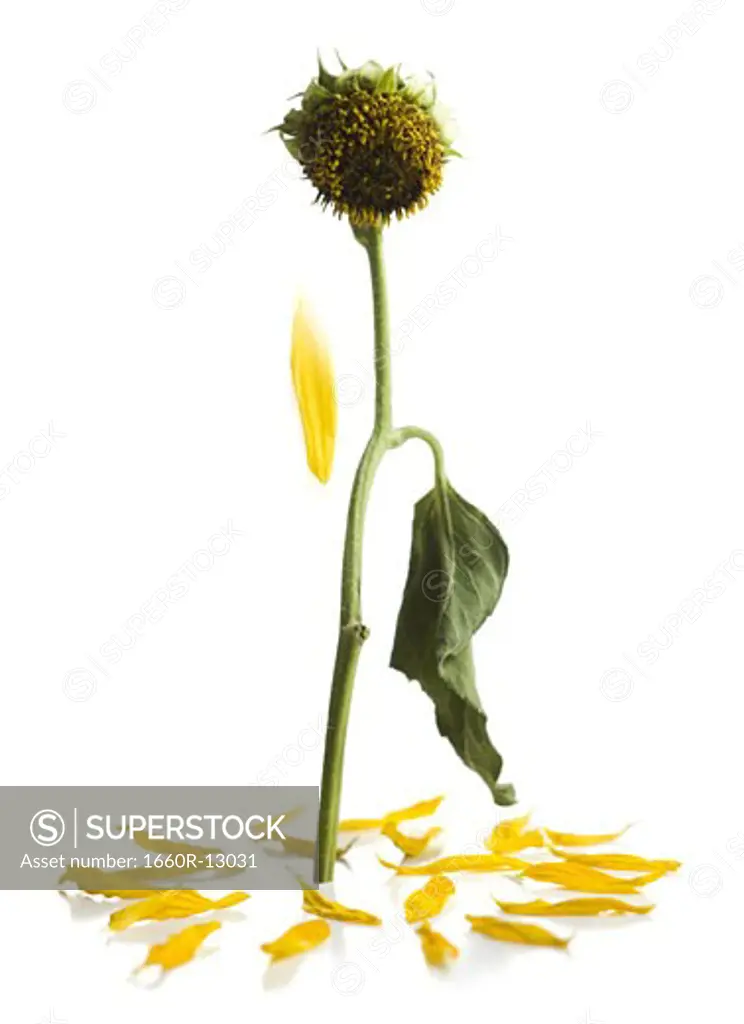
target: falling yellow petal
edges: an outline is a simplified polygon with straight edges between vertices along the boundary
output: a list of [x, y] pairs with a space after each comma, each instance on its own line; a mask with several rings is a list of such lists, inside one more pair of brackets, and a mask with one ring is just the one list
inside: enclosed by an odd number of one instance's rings
[[303, 890], [303, 910], [318, 917], [349, 923], [364, 925], [382, 925], [381, 919], [364, 911], [345, 907], [341, 904], [326, 898], [318, 890], [307, 889]]
[[548, 829], [543, 830], [553, 845], [564, 847], [595, 845], [611, 842], [620, 837], [631, 827], [628, 825], [621, 830], [615, 833], [605, 834], [577, 834], [560, 832]]
[[422, 836], [409, 836], [399, 831], [395, 823], [388, 821], [383, 825], [382, 834], [389, 838], [400, 851], [407, 857], [418, 857], [426, 850], [432, 839], [443, 831], [438, 827], [429, 828]]
[[273, 962], [304, 953], [318, 946], [330, 936], [331, 932], [330, 926], [323, 920], [314, 920], [304, 922], [290, 928], [277, 939], [272, 942], [261, 945], [261, 950], [271, 956]]
[[209, 935], [221, 927], [220, 922], [211, 922], [190, 926], [177, 933], [170, 936], [164, 943], [151, 946], [147, 959], [137, 970], [141, 970], [148, 966], [158, 966], [167, 971], [183, 965], [192, 960], [199, 948]]
[[380, 830], [387, 824], [395, 824], [416, 819], [434, 814], [445, 797], [440, 796], [429, 800], [419, 802], [409, 807], [388, 813], [381, 818], [370, 818], [348, 819], [341, 821], [339, 825], [339, 831], [355, 831]]
[[431, 875], [459, 871], [487, 872], [498, 871], [520, 870], [529, 866], [528, 862], [515, 858], [494, 854], [471, 854], [449, 856], [425, 864], [409, 866], [404, 864], [398, 865], [386, 861], [382, 858], [377, 857], [383, 866], [395, 871], [398, 875]]
[[323, 484], [330, 478], [333, 463], [337, 422], [337, 406], [334, 385], [334, 376], [330, 354], [314, 325], [305, 304], [300, 300], [296, 307], [292, 329], [291, 371], [304, 434], [308, 467]]
[[523, 870], [522, 875], [533, 880], [552, 883], [573, 891], [615, 894], [636, 894], [638, 891], [635, 885], [637, 878], [621, 879], [605, 874], [598, 869], [563, 861], [531, 864]]
[[646, 914], [654, 909], [653, 905], [634, 905], [621, 900], [607, 897], [603, 898], [570, 899], [553, 903], [539, 899], [529, 902], [520, 902], [516, 903], [495, 901], [504, 913], [531, 916], [565, 916], [570, 917], [593, 916], [612, 916], [624, 914]]
[[545, 838], [543, 832], [538, 829], [525, 830], [531, 816], [529, 814], [518, 818], [507, 819], [496, 826], [485, 843], [486, 848], [495, 853], [511, 853], [530, 848], [539, 848], [545, 846]]
[[491, 916], [478, 916], [466, 915], [466, 919], [471, 923], [473, 931], [493, 939], [501, 941], [532, 945], [551, 946], [566, 948], [570, 939], [562, 938], [537, 925], [518, 923]]
[[441, 912], [448, 900], [455, 893], [455, 886], [451, 879], [444, 875], [435, 875], [422, 888], [411, 893], [405, 901], [404, 908], [406, 921], [411, 924], [423, 921], [436, 916]]
[[459, 950], [442, 935], [432, 929], [428, 923], [423, 923], [416, 931], [420, 937], [423, 954], [428, 964], [435, 967], [446, 967], [448, 962], [459, 957]]
[[247, 893], [235, 892], [215, 901], [203, 896], [195, 890], [169, 890], [128, 906], [112, 914], [109, 921], [109, 927], [115, 931], [121, 931], [140, 921], [151, 920], [160, 921], [188, 917], [210, 911], [225, 909], [236, 905], [249, 898]]
[[676, 871], [681, 865], [680, 861], [665, 859], [649, 859], [633, 854], [621, 853], [579, 854], [551, 847], [551, 852], [567, 861], [604, 870], [619, 871], [636, 871], [654, 873], [660, 872], [664, 873]]

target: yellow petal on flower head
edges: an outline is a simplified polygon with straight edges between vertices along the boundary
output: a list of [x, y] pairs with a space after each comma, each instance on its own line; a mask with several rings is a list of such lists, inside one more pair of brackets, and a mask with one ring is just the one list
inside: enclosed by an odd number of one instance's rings
[[168, 890], [114, 912], [109, 919], [109, 927], [115, 931], [121, 931], [139, 922], [148, 920], [159, 921], [188, 917], [210, 911], [225, 909], [236, 905], [249, 898], [247, 893], [235, 892], [215, 901], [203, 896], [197, 890]]
[[449, 899], [455, 893], [455, 886], [451, 879], [444, 875], [434, 875], [422, 888], [411, 893], [405, 900], [404, 909], [406, 921], [411, 924], [423, 921], [436, 916], [441, 912]]
[[648, 859], [637, 855], [624, 853], [616, 853], [582, 854], [564, 850], [551, 846], [551, 853], [569, 862], [611, 871], [636, 871], [652, 873], [666, 873], [676, 871], [681, 865], [680, 861], [665, 859]]
[[326, 898], [317, 890], [303, 889], [303, 910], [318, 917], [347, 923], [373, 926], [382, 925], [381, 918], [361, 910], [346, 907], [339, 903]]
[[220, 922], [210, 922], [190, 926], [172, 935], [162, 944], [153, 945], [150, 949], [147, 959], [137, 970], [141, 970], [149, 966], [158, 966], [167, 971], [183, 965], [192, 960], [199, 948], [209, 935], [221, 927]]
[[381, 864], [401, 875], [433, 875], [458, 871], [488, 872], [497, 871], [510, 871], [521, 870], [528, 866], [528, 862], [516, 858], [493, 854], [470, 854], [445, 857], [425, 864], [409, 866], [405, 864], [397, 865], [386, 861], [382, 858], [377, 857]]
[[432, 929], [428, 923], [423, 923], [416, 931], [420, 938], [423, 953], [428, 965], [436, 967], [445, 967], [450, 961], [459, 957], [459, 950], [442, 935]]
[[594, 868], [562, 861], [560, 862], [546, 862], [528, 865], [522, 872], [522, 876], [535, 880], [554, 884], [573, 891], [614, 894], [637, 894], [636, 878], [619, 879]]
[[614, 916], [624, 914], [646, 914], [654, 909], [653, 905], [634, 905], [622, 900], [607, 897], [581, 898], [550, 902], [539, 899], [528, 902], [508, 902], [495, 901], [504, 913], [528, 916], [571, 917], [598, 916]]
[[492, 916], [478, 916], [466, 915], [466, 919], [470, 922], [473, 931], [495, 940], [531, 945], [550, 946], [564, 948], [568, 946], [570, 939], [560, 937], [537, 925], [513, 922]]
[[293, 320], [291, 362], [292, 378], [304, 434], [308, 467], [323, 484], [330, 478], [333, 463], [337, 423], [337, 406], [334, 385], [334, 376], [330, 354], [314, 325], [305, 303], [298, 301]]
[[486, 848], [495, 853], [511, 853], [530, 848], [539, 848], [545, 846], [545, 838], [543, 832], [538, 829], [525, 830], [531, 816], [528, 814], [521, 817], [508, 819], [496, 825], [485, 843]]
[[429, 828], [422, 836], [410, 836], [403, 833], [399, 830], [394, 822], [387, 821], [383, 826], [382, 834], [389, 838], [400, 851], [407, 857], [418, 857], [426, 850], [432, 839], [443, 831], [438, 827]]
[[327, 940], [331, 933], [330, 927], [325, 920], [319, 920], [306, 921], [290, 928], [274, 941], [261, 945], [261, 950], [272, 957], [272, 963], [281, 960], [310, 951]]
[[622, 836], [631, 827], [628, 825], [616, 833], [604, 834], [583, 834], [566, 833], [548, 829], [542, 829], [552, 844], [556, 846], [566, 847], [598, 845], [611, 842]]
[[390, 812], [381, 818], [369, 818], [347, 819], [340, 822], [339, 831], [357, 831], [380, 830], [387, 824], [395, 824], [416, 819], [434, 814], [445, 797], [440, 796], [429, 800], [419, 802], [406, 808]]

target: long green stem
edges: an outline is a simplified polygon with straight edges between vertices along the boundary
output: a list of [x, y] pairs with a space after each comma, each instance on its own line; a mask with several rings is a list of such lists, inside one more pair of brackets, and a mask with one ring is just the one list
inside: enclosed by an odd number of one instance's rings
[[361, 576], [364, 520], [370, 492], [377, 468], [390, 443], [392, 413], [391, 400], [390, 335], [381, 228], [372, 228], [354, 232], [368, 254], [373, 294], [376, 386], [374, 427], [356, 472], [350, 500], [343, 558], [340, 623], [328, 715], [320, 807], [318, 845], [319, 882], [332, 881], [335, 863], [345, 743], [355, 675], [362, 646], [369, 633], [361, 619]]
[[335, 866], [345, 744], [354, 682], [362, 646], [369, 633], [361, 618], [361, 579], [364, 525], [369, 496], [377, 469], [385, 452], [413, 438], [424, 440], [433, 451], [437, 481], [444, 481], [444, 465], [441, 447], [434, 436], [421, 428], [410, 426], [396, 430], [392, 429], [390, 333], [381, 228], [355, 230], [357, 239], [367, 251], [371, 277], [374, 311], [375, 357], [375, 415], [372, 433], [361, 459], [354, 479], [348, 512], [342, 571], [341, 608], [339, 631], [329, 707], [321, 793], [318, 840], [318, 870], [320, 883], [332, 880]]

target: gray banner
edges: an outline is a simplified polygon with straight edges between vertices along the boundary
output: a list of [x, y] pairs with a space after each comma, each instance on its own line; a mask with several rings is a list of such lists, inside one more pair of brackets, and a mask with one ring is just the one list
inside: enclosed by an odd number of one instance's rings
[[316, 885], [315, 848], [318, 812], [318, 790], [313, 787], [0, 787], [0, 890], [80, 889], [92, 892], [177, 889], [294, 889]]

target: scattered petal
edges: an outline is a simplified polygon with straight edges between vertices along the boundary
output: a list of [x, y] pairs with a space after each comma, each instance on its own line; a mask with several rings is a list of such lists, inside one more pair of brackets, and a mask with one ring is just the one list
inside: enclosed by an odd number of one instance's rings
[[377, 857], [383, 866], [395, 871], [398, 875], [432, 875], [457, 871], [468, 871], [481, 872], [521, 870], [529, 866], [528, 862], [516, 858], [493, 854], [471, 854], [449, 856], [425, 864], [409, 866], [404, 864], [398, 865], [386, 861], [382, 858]]
[[491, 916], [478, 916], [466, 915], [466, 919], [471, 923], [473, 931], [486, 936], [495, 940], [532, 945], [551, 946], [566, 948], [570, 939], [560, 937], [537, 925], [514, 922]]
[[220, 922], [211, 922], [190, 926], [170, 936], [164, 943], [151, 946], [147, 958], [138, 971], [148, 966], [160, 966], [163, 970], [167, 971], [183, 965], [192, 960], [199, 948], [209, 935], [221, 927]]
[[459, 950], [442, 935], [432, 929], [428, 923], [423, 923], [416, 931], [420, 938], [423, 953], [428, 965], [436, 967], [446, 967], [450, 961], [459, 957]]
[[639, 891], [635, 886], [637, 878], [621, 879], [605, 874], [598, 869], [562, 861], [560, 862], [547, 862], [529, 865], [522, 872], [522, 876], [538, 881], [553, 883], [567, 889], [582, 892], [626, 894], [635, 894]]
[[545, 838], [543, 832], [538, 829], [525, 830], [531, 816], [528, 814], [521, 817], [508, 819], [499, 823], [494, 829], [485, 843], [486, 848], [495, 853], [512, 853], [528, 848], [539, 848], [545, 846]]
[[636, 871], [654, 873], [661, 872], [662, 874], [675, 871], [682, 865], [679, 861], [666, 859], [648, 859], [634, 854], [620, 853], [579, 854], [551, 847], [551, 852], [567, 861], [604, 870], [619, 871]]
[[323, 484], [330, 478], [334, 455], [337, 421], [337, 406], [334, 385], [334, 375], [329, 351], [314, 326], [306, 305], [300, 301], [297, 305], [293, 321], [291, 363], [292, 377], [305, 439], [308, 467]]
[[327, 899], [317, 890], [305, 889], [303, 893], [303, 910], [318, 917], [348, 923], [364, 925], [382, 925], [381, 919], [364, 911], [348, 908], [337, 902]]
[[560, 832], [548, 829], [543, 830], [553, 845], [565, 847], [596, 845], [611, 842], [620, 837], [631, 827], [628, 825], [618, 832], [609, 834], [589, 834], [585, 835]]
[[432, 839], [443, 831], [438, 827], [429, 828], [422, 836], [409, 836], [399, 831], [394, 822], [388, 821], [383, 825], [382, 834], [389, 838], [400, 851], [407, 857], [418, 857], [426, 850]]
[[285, 959], [309, 951], [323, 943], [331, 935], [331, 929], [325, 920], [319, 920], [306, 921], [290, 928], [274, 941], [261, 945], [261, 950], [272, 957], [272, 962]]
[[373, 819], [366, 818], [362, 819], [347, 819], [340, 822], [339, 831], [355, 831], [378, 830], [390, 823], [394, 824], [429, 816], [435, 813], [445, 797], [440, 796], [429, 800], [419, 802], [409, 807], [394, 811], [381, 818]]
[[612, 916], [629, 913], [634, 914], [646, 914], [654, 909], [653, 905], [634, 905], [622, 900], [610, 898], [581, 898], [560, 901], [553, 903], [540, 899], [529, 902], [507, 902], [495, 901], [504, 913], [531, 916], [563, 916], [572, 917], [595, 916]]
[[[313, 840], [289, 836], [281, 837], [282, 844], [286, 853], [292, 855], [314, 859], [317, 849], [317, 843]], [[337, 848], [336, 855], [336, 860], [343, 861], [346, 855], [354, 844], [355, 840], [353, 839], [343, 847]]]
[[195, 846], [187, 843], [178, 843], [165, 839], [150, 838], [143, 830], [137, 830], [133, 836], [134, 842], [143, 849], [165, 856], [186, 856], [193, 855], [197, 856], [197, 862], [209, 856], [214, 857], [224, 857], [224, 852], [217, 848]]
[[404, 907], [406, 921], [411, 924], [423, 921], [436, 916], [441, 912], [449, 899], [455, 893], [455, 886], [451, 879], [444, 875], [435, 875], [422, 888], [411, 893], [405, 901]]
[[234, 892], [218, 900], [212, 900], [203, 896], [197, 890], [170, 890], [151, 896], [146, 899], [128, 906], [112, 914], [109, 921], [109, 927], [115, 931], [121, 931], [136, 923], [147, 920], [162, 921], [187, 917], [209, 911], [225, 909], [236, 905], [249, 898], [248, 893]]

